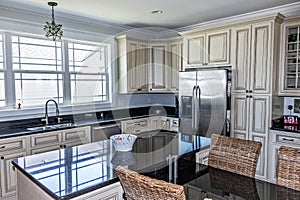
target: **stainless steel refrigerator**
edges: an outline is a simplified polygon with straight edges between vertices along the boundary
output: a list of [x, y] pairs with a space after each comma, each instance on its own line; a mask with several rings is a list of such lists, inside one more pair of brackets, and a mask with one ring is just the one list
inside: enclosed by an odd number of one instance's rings
[[206, 69], [204, 70], [179, 72], [179, 131], [182, 133], [210, 137], [214, 133], [218, 134], [229, 135], [230, 131], [230, 83], [231, 71], [227, 69]]

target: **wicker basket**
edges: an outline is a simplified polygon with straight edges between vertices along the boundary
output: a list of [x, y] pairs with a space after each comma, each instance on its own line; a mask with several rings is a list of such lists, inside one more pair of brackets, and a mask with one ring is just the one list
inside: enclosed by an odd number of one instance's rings
[[115, 169], [119, 178], [125, 194], [127, 200], [185, 200], [185, 195], [183, 186], [178, 185], [155, 179], [145, 176], [120, 166]]
[[259, 142], [228, 137], [215, 134], [212, 134], [208, 165], [217, 168], [250, 177], [254, 177], [256, 171], [256, 167], [260, 151], [262, 144]]
[[278, 175], [278, 179], [277, 181], [278, 185], [284, 186], [295, 190], [300, 190], [300, 149], [282, 146], [279, 150], [279, 156]]

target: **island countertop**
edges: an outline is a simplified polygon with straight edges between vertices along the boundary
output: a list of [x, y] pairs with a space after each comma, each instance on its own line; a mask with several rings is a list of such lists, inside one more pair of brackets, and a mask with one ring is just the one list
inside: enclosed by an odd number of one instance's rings
[[195, 152], [202, 148], [207, 148], [209, 144], [209, 139], [198, 136], [194, 136], [177, 133], [165, 132], [157, 132], [162, 138], [171, 135], [176, 136], [166, 144], [164, 144], [162, 148], [150, 149], [143, 143], [144, 138], [141, 138], [140, 142], [136, 142], [132, 152], [121, 152], [115, 151], [111, 141], [107, 140], [53, 151], [45, 153], [18, 158], [13, 161], [13, 165], [21, 172], [47, 193], [55, 199], [69, 199], [90, 192], [118, 181], [114, 168], [119, 165], [127, 166], [128, 168], [150, 176], [162, 179], [166, 179], [170, 176], [167, 171], [170, 162], [178, 162], [178, 167], [183, 168], [188, 167], [189, 162], [195, 164]]

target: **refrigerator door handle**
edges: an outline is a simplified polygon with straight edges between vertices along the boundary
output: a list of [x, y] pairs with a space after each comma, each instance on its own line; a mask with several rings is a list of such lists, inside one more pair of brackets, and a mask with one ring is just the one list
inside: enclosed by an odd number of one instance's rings
[[198, 128], [200, 121], [199, 123], [200, 116], [200, 112], [201, 114], [200, 109], [200, 105], [201, 101], [200, 103], [201, 99], [200, 98], [201, 94], [201, 90], [200, 86], [197, 86], [196, 91], [196, 96], [197, 102], [196, 100], [197, 108], [195, 113], [196, 119], [195, 123], [195, 127], [198, 131], [199, 127]]
[[194, 113], [195, 117], [195, 126], [194, 126], [197, 131], [199, 129], [198, 125], [199, 127], [199, 121], [200, 117], [199, 116], [200, 112], [199, 108], [200, 110], [200, 97], [201, 91], [200, 86], [197, 86], [196, 89], [196, 94], [195, 109], [195, 115]]
[[196, 86], [193, 87], [192, 96], [192, 129], [194, 129], [195, 125], [195, 96]]

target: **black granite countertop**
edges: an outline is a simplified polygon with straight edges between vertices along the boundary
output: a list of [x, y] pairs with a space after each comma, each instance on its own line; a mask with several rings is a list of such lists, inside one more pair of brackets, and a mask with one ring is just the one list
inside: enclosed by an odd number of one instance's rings
[[[91, 125], [103, 125], [111, 123], [115, 123], [122, 120], [133, 119], [158, 115], [164, 115], [170, 117], [179, 117], [176, 113], [176, 109], [174, 107], [162, 106], [160, 107], [156, 106], [164, 111], [163, 113], [150, 113], [154, 109], [149, 109], [152, 107], [146, 107], [123, 109], [111, 110], [92, 113], [86, 113], [70, 115], [62, 116], [63, 120], [60, 124], [68, 124], [68, 126], [63, 126], [55, 128], [49, 128], [42, 130], [41, 129], [35, 130], [28, 130], [28, 128], [40, 127], [44, 126], [40, 118], [4, 122], [0, 122], [0, 139], [25, 135], [60, 130], [68, 129], [76, 127]], [[49, 119], [50, 125], [56, 124], [55, 121], [55, 117], [50, 117]]]
[[162, 179], [166, 179], [169, 177], [167, 172], [168, 168], [167, 157], [170, 155], [175, 156], [180, 169], [187, 168], [195, 163], [195, 152], [202, 148], [207, 148], [210, 143], [210, 139], [197, 136], [186, 135], [181, 133], [177, 133], [164, 131], [157, 133], [152, 132], [151, 135], [159, 134], [159, 136], [174, 136], [168, 143], [150, 150], [147, 147], [143, 142], [145, 138], [141, 138], [141, 143], [136, 141], [132, 152], [121, 152], [115, 151], [111, 141], [107, 140], [49, 152], [20, 158], [13, 161], [14, 166], [55, 199], [69, 199], [105, 186], [114, 182], [118, 181], [115, 173], [114, 168], [119, 165], [127, 166], [131, 169], [150, 176]]

